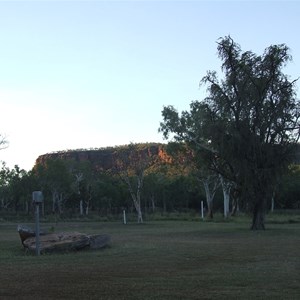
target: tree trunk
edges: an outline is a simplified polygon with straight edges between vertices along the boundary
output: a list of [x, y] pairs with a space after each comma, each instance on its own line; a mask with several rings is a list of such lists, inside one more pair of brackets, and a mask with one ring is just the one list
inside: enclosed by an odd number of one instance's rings
[[156, 206], [155, 205], [155, 199], [154, 195], [151, 195], [150, 200], [151, 198], [151, 205], [153, 214], [155, 211]]
[[84, 215], [83, 214], [83, 200], [80, 200], [80, 204], [79, 202], [80, 206], [80, 216]]
[[207, 218], [212, 219], [213, 219], [213, 201], [207, 201], [208, 210], [207, 213]]
[[85, 214], [87, 217], [89, 213], [90, 199], [87, 200], [89, 201], [85, 201]]
[[229, 194], [228, 192], [223, 190], [224, 202], [224, 217], [227, 218], [229, 214], [229, 203], [230, 199]]
[[223, 192], [224, 206], [224, 218], [227, 218], [229, 214], [229, 209], [230, 193], [231, 185], [230, 183], [225, 181], [223, 177], [223, 176], [220, 175], [220, 180], [222, 187]]
[[239, 211], [239, 204], [240, 192], [235, 186], [232, 191], [231, 198], [232, 199], [231, 206], [232, 206], [231, 211], [231, 216], [235, 216]]
[[55, 190], [53, 190], [52, 193], [52, 213], [55, 213], [56, 212], [56, 208], [57, 194]]
[[265, 214], [264, 203], [264, 199], [260, 198], [259, 198], [254, 207], [253, 214], [253, 216], [251, 230], [265, 230]]
[[140, 194], [135, 195], [137, 196], [133, 195], [131, 196], [135, 196], [133, 198], [134, 205], [137, 213], [138, 219], [137, 218], [138, 223], [143, 223], [143, 220], [141, 207]]
[[271, 212], [274, 212], [275, 200], [274, 201], [275, 197], [275, 192], [274, 190], [272, 195], [271, 202]]
[[136, 189], [133, 189], [132, 184], [128, 175], [129, 174], [127, 174], [122, 177], [121, 175], [121, 179], [126, 183], [131, 196], [133, 201], [134, 206], [138, 215], [138, 223], [143, 223], [143, 220], [141, 206], [141, 194], [143, 183], [143, 173], [139, 175], [141, 176], [137, 176], [137, 184]]
[[140, 205], [137, 211], [138, 215], [138, 223], [143, 223], [143, 220], [142, 213]]
[[231, 214], [229, 215], [233, 216], [237, 216], [236, 215], [238, 211], [238, 198], [234, 199], [232, 199], [232, 205]]
[[[204, 186], [205, 191], [206, 195], [207, 206], [208, 210], [207, 212], [207, 216], [209, 219], [213, 219], [213, 200], [217, 189], [219, 184], [218, 181], [209, 177], [207, 179], [201, 180]], [[211, 184], [212, 186], [212, 187], [210, 186]]]
[[252, 196], [254, 200], [253, 215], [251, 230], [265, 230], [265, 219], [267, 204], [267, 199], [271, 198], [273, 194], [273, 188], [269, 181], [269, 178], [265, 175], [267, 174], [261, 173], [263, 174], [253, 174], [255, 175], [252, 189], [253, 193]]
[[86, 207], [85, 212], [87, 216], [89, 213], [89, 208], [91, 204], [92, 196], [92, 191], [91, 186], [88, 186], [87, 190], [88, 190], [87, 200], [85, 201]]
[[63, 195], [63, 193], [60, 193], [58, 197], [58, 206], [59, 214], [62, 214], [63, 212], [63, 198], [64, 200]]

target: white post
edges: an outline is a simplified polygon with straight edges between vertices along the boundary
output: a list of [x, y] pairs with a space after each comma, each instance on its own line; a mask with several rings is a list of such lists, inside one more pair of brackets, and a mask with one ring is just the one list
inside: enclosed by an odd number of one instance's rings
[[126, 212], [127, 211], [123, 210], [123, 224], [126, 225]]
[[201, 216], [203, 220], [204, 218], [203, 205], [203, 201], [201, 201]]

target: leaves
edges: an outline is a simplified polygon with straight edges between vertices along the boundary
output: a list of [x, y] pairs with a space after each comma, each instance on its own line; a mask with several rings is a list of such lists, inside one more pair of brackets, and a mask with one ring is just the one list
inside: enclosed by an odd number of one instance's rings
[[[173, 106], [164, 107], [162, 114], [163, 118], [160, 129], [167, 139], [172, 132], [175, 141], [185, 142], [190, 148], [207, 161], [206, 166], [237, 184], [243, 192], [243, 196], [249, 201], [260, 205], [259, 209], [263, 208], [263, 203], [282, 173], [286, 168], [290, 160], [293, 149], [299, 138], [300, 131], [299, 114], [300, 101], [296, 99], [295, 84], [297, 80], [290, 81], [282, 69], [291, 59], [288, 47], [284, 44], [268, 46], [261, 57], [250, 51], [242, 52], [241, 47], [228, 36], [218, 40], [218, 54], [222, 62], [221, 67], [224, 76], [219, 80], [215, 71], [208, 71], [199, 83], [207, 86], [208, 96], [202, 101], [195, 101], [191, 103], [189, 112], [183, 111], [180, 116]], [[203, 155], [205, 152], [199, 150], [205, 150], [212, 155]]]

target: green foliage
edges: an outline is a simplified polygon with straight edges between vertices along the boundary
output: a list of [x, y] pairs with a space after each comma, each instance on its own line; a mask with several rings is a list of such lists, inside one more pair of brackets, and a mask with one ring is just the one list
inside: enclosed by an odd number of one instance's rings
[[282, 72], [282, 68], [291, 60], [288, 47], [284, 45], [273, 45], [266, 49], [262, 56], [258, 56], [250, 51], [242, 52], [241, 47], [228, 36], [218, 41], [218, 53], [222, 63], [223, 79], [219, 80], [215, 71], [208, 71], [200, 82], [207, 86], [208, 96], [202, 101], [195, 101], [191, 103], [189, 112], [184, 110], [180, 116], [173, 106], [164, 107], [162, 112], [163, 120], [160, 126], [160, 130], [166, 139], [172, 134], [175, 141], [183, 142], [199, 157], [199, 161], [206, 161], [206, 166], [235, 184], [240, 196], [253, 212], [253, 229], [263, 229], [267, 199], [271, 197], [275, 186], [289, 164], [299, 137], [300, 103], [296, 98], [295, 87], [296, 80], [292, 81]]
[[291, 165], [287, 174], [284, 175], [283, 178], [282, 182], [279, 187], [275, 198], [277, 200], [275, 204], [280, 208], [289, 209], [300, 209], [300, 165]]
[[30, 204], [32, 192], [36, 186], [36, 182], [32, 175], [32, 172], [27, 172], [16, 165], [13, 169], [8, 168], [5, 163], [2, 163], [2, 167], [0, 171], [0, 197], [1, 203], [0, 210], [11, 211], [9, 210], [14, 210], [16, 213], [21, 210], [25, 210], [28, 212]]
[[[122, 219], [122, 212], [124, 208], [129, 216], [134, 216], [134, 209], [128, 188], [119, 177], [102, 169], [97, 169], [88, 161], [77, 161], [73, 159], [56, 158], [51, 162], [49, 158], [44, 164], [38, 164], [31, 172], [26, 172], [17, 167], [10, 169], [4, 164], [0, 170], [0, 220], [12, 221], [16, 220], [30, 222], [34, 221], [34, 211], [31, 203], [33, 190], [42, 190], [44, 194], [44, 214], [41, 218], [45, 222], [57, 222], [75, 219], [89, 221], [93, 220], [106, 221]], [[141, 197], [141, 206], [146, 220], [171, 216], [181, 215], [182, 219], [188, 219], [188, 213], [193, 220], [193, 214], [199, 215], [201, 201], [205, 201], [205, 195], [203, 187], [198, 181], [195, 174], [197, 163], [201, 167], [201, 162], [192, 160], [191, 151], [183, 144], [169, 144], [160, 146], [162, 158], [156, 155], [157, 151], [153, 144], [143, 144], [136, 147], [141, 151], [152, 155], [153, 162], [146, 168]], [[300, 194], [298, 180], [298, 169], [293, 166], [282, 182], [276, 193], [275, 200], [275, 210], [281, 208], [298, 208], [297, 204]], [[221, 189], [216, 194], [214, 205], [216, 213], [215, 218], [218, 218], [219, 214], [223, 209]], [[56, 209], [53, 215], [53, 196], [56, 192], [62, 195], [61, 212]], [[83, 215], [80, 214], [80, 200], [83, 200]], [[81, 180], [77, 182], [76, 176], [82, 175]], [[117, 146], [117, 150], [113, 148], [104, 151], [119, 151]], [[244, 212], [244, 206], [240, 202], [240, 209]], [[128, 145], [120, 148], [128, 150]], [[88, 205], [88, 216], [85, 212]], [[271, 207], [270, 202], [267, 207]]]

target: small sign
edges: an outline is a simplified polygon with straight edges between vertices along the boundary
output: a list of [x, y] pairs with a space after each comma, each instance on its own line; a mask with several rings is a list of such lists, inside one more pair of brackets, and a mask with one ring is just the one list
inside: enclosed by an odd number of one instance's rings
[[43, 195], [41, 191], [34, 191], [32, 194], [32, 199], [34, 203], [38, 204], [43, 202]]

